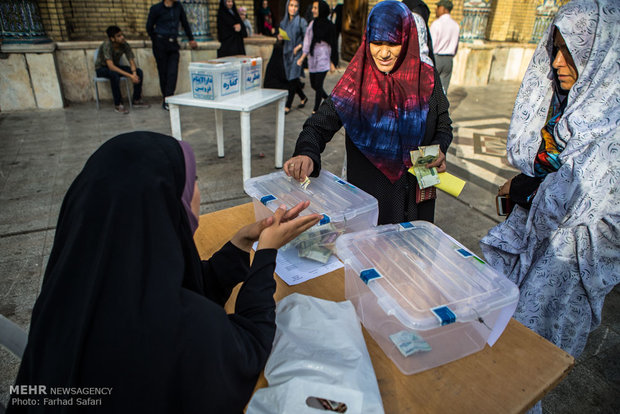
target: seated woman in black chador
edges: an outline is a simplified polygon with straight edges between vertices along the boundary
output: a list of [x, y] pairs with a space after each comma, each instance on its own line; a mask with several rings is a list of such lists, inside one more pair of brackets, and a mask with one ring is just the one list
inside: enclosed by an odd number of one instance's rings
[[[194, 156], [189, 145], [164, 135], [148, 132], [136, 132], [118, 136], [103, 144], [90, 158], [68, 191], [62, 205], [52, 250], [39, 296], [34, 307], [28, 340], [16, 384], [79, 389], [104, 386], [111, 392], [100, 396], [100, 404], [88, 409], [108, 413], [240, 413], [248, 400], [269, 354], [275, 332], [274, 271], [277, 249], [319, 220], [318, 214], [296, 217], [309, 203], [300, 204], [287, 212], [281, 207], [273, 216], [242, 228], [234, 237], [207, 261], [201, 261], [192, 235], [198, 224], [199, 193], [196, 181]], [[48, 411], [42, 400], [38, 405], [9, 405], [7, 413]], [[233, 314], [226, 314], [223, 306], [237, 283], [242, 283]], [[258, 247], [251, 266], [249, 249], [257, 239]], [[53, 407], [54, 412], [63, 412], [75, 407], [75, 396], [72, 406]]]

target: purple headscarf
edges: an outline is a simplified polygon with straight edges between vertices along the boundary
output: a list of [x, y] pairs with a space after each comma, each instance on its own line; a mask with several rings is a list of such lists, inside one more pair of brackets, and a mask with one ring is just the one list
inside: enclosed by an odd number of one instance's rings
[[186, 211], [192, 233], [193, 235], [198, 227], [198, 217], [195, 216], [191, 209], [191, 203], [193, 196], [196, 179], [196, 164], [194, 152], [189, 143], [183, 141], [179, 141], [179, 145], [180, 145], [184, 155], [186, 178], [185, 184], [181, 200]]

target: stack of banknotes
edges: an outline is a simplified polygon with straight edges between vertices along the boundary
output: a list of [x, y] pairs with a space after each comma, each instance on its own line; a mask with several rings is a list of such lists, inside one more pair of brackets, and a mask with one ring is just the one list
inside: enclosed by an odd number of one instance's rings
[[312, 227], [303, 233], [290, 243], [298, 250], [299, 257], [305, 258], [325, 264], [334, 252], [336, 239], [344, 233], [344, 229], [332, 223]]
[[431, 145], [429, 146], [421, 146], [416, 150], [410, 151], [412, 165], [419, 185], [422, 189], [439, 184], [440, 181], [436, 167], [430, 168], [426, 168], [427, 164], [437, 160], [439, 153], [439, 145]]

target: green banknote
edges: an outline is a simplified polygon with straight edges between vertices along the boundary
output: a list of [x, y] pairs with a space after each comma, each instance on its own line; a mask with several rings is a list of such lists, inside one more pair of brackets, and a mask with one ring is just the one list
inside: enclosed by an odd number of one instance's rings
[[421, 146], [416, 150], [410, 151], [412, 165], [420, 188], [426, 188], [440, 183], [440, 180], [438, 176], [437, 169], [434, 167], [430, 169], [425, 167], [428, 164], [438, 159], [440, 149], [438, 145], [432, 145], [428, 146]]

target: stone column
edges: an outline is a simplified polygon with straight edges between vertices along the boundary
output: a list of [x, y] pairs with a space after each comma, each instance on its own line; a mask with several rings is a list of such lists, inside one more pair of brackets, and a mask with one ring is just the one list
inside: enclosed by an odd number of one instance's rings
[[[212, 40], [209, 27], [209, 19], [208, 0], [180, 0], [186, 13], [188, 21], [192, 31], [192, 33], [196, 41], [205, 41]], [[180, 37], [186, 40], [185, 32], [181, 26], [179, 29], [179, 37]]]
[[0, 0], [0, 36], [3, 44], [20, 43], [34, 44], [51, 42], [45, 32], [39, 10], [36, 0]]
[[531, 38], [529, 43], [538, 43], [540, 40], [544, 32], [552, 21], [559, 8], [557, 4], [556, 0], [544, 0], [542, 4], [537, 7], [536, 12], [536, 17], [534, 26]]
[[465, 0], [463, 8], [463, 19], [460, 25], [460, 40], [465, 42], [484, 41], [489, 16], [491, 9], [491, 0]]

